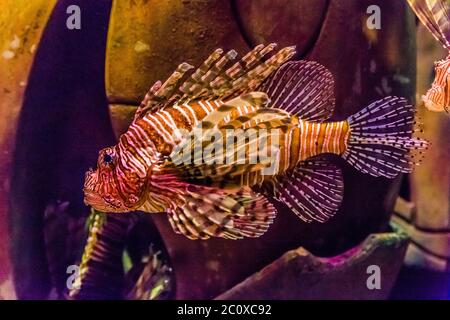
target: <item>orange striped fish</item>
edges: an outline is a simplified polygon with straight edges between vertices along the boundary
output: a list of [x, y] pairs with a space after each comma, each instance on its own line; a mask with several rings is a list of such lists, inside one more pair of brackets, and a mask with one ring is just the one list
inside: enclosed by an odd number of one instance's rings
[[287, 62], [295, 53], [294, 47], [286, 47], [267, 57], [276, 45], [257, 46], [236, 63], [230, 62], [237, 57], [233, 50], [224, 54], [219, 48], [196, 70], [185, 62], [163, 83], [158, 82], [150, 89], [137, 111], [134, 119], [127, 132], [120, 137], [117, 145], [100, 151], [96, 170], [89, 170], [86, 174], [84, 189], [85, 203], [105, 212], [126, 212], [139, 210], [151, 213], [166, 212], [173, 229], [191, 239], [257, 237], [265, 233], [275, 217], [276, 211], [269, 199], [283, 202], [304, 221], [326, 222], [339, 208], [343, 195], [343, 182], [341, 170], [325, 158], [323, 154], [335, 154], [341, 156], [357, 169], [371, 175], [391, 178], [402, 172], [410, 172], [412, 165], [416, 163], [413, 153], [427, 147], [426, 141], [413, 137], [414, 109], [404, 98], [388, 97], [375, 102], [345, 121], [325, 122], [334, 110], [334, 81], [330, 72], [320, 64], [310, 61]]
[[427, 109], [438, 112], [443, 111], [450, 113], [450, 45], [449, 41], [450, 37], [450, 1], [446, 0], [408, 0], [409, 4], [419, 19], [438, 41], [442, 44], [445, 49], [449, 50], [449, 54], [445, 59], [435, 62], [435, 78], [430, 89], [422, 98]]

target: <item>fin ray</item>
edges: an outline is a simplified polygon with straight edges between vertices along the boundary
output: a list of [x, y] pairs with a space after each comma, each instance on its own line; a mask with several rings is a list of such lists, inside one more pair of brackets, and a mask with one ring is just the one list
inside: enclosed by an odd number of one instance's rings
[[341, 156], [360, 171], [377, 177], [381, 176], [389, 178], [393, 178], [400, 173], [408, 173], [412, 171], [412, 166], [420, 162], [420, 156], [428, 145], [427, 141], [412, 136], [417, 130], [413, 128], [415, 121], [414, 107], [407, 102], [405, 98], [391, 97], [387, 97], [374, 102], [364, 109], [353, 115], [348, 118], [350, 132], [346, 150]]
[[450, 45], [449, 41], [450, 35], [450, 13], [449, 15], [450, 10], [449, 3], [445, 1], [439, 0], [408, 0], [409, 5], [413, 10], [419, 19], [438, 41], [446, 48], [450, 50]]
[[261, 45], [257, 46], [247, 54], [238, 62], [228, 68], [229, 63], [236, 58], [237, 54], [235, 50], [231, 50], [224, 54], [222, 49], [216, 49], [198, 68], [193, 71], [194, 67], [185, 62], [180, 64], [174, 72], [163, 84], [159, 82], [152, 86], [137, 112], [139, 116], [143, 116], [147, 112], [153, 112], [170, 105], [180, 105], [198, 100], [228, 100], [253, 91], [271, 74], [295, 54], [295, 47], [284, 47], [263, 62], [262, 58], [272, 51], [277, 45], [273, 43], [266, 46]]
[[233, 192], [202, 186], [190, 185], [183, 194], [179, 194], [178, 197], [183, 200], [183, 204], [169, 209], [168, 212], [169, 220], [175, 232], [184, 235], [190, 239], [207, 239], [211, 237], [219, 237], [229, 239], [241, 239], [245, 237], [258, 237], [264, 234], [267, 230], [275, 217], [276, 212], [273, 206], [262, 196], [257, 194], [247, 187]]
[[315, 157], [302, 162], [296, 167], [289, 172], [264, 183], [262, 187], [263, 193], [271, 196], [284, 203], [301, 219], [306, 222], [316, 221], [321, 222], [325, 222], [335, 214], [341, 203], [343, 196], [343, 179], [341, 170], [335, 165], [326, 160], [322, 157]]
[[281, 67], [257, 89], [267, 93], [271, 101], [267, 106], [271, 108], [280, 108], [304, 120], [321, 122], [328, 119], [333, 113], [335, 101], [334, 94], [334, 80], [332, 75], [328, 69], [316, 62], [303, 60], [287, 62]]

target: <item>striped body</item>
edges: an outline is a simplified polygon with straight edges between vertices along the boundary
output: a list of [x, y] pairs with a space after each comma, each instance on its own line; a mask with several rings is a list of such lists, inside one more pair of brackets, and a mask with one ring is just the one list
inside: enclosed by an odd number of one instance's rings
[[348, 126], [346, 121], [325, 123], [319, 123], [304, 121], [300, 120], [298, 127], [288, 131], [281, 141], [281, 152], [280, 167], [284, 169], [283, 171], [293, 168], [300, 162], [317, 155], [325, 153], [331, 153], [339, 155], [345, 151], [348, 132]]
[[[340, 155], [344, 153], [347, 147], [347, 142], [349, 134], [349, 129], [347, 121], [323, 123], [319, 123], [304, 121], [300, 120], [298, 126], [284, 133], [279, 136], [279, 157], [277, 174], [281, 174], [294, 168], [307, 159], [325, 153], [330, 153]], [[262, 175], [261, 171], [254, 171], [242, 175], [234, 182], [239, 185], [254, 186], [259, 186], [262, 182], [272, 179], [271, 175]]]
[[[168, 156], [176, 144], [180, 142], [182, 136], [179, 131], [189, 132], [207, 115], [224, 103], [220, 101], [200, 101], [194, 104], [171, 107], [146, 116], [132, 124], [127, 132], [120, 139], [119, 150], [126, 146], [128, 152], [132, 153], [135, 157], [135, 168], [150, 166], [152, 162], [156, 161], [155, 156]], [[346, 121], [325, 123], [318, 123], [299, 120], [299, 126], [280, 136], [281, 157], [280, 161], [281, 167], [286, 170], [295, 166], [301, 161], [313, 156], [324, 153], [342, 154], [345, 150], [348, 128]], [[231, 113], [230, 118], [236, 118], [259, 108], [252, 106], [243, 106]], [[149, 149], [154, 152], [144, 152]]]
[[444, 60], [442, 60], [435, 63], [435, 78], [433, 83], [431, 87], [423, 98], [425, 105], [429, 110], [436, 111], [440, 111], [445, 110], [446, 112], [450, 112], [450, 82], [450, 55]]
[[[133, 152], [139, 153], [140, 148], [144, 148], [147, 143], [155, 150], [154, 155], [168, 156], [171, 152], [173, 147], [183, 138], [182, 131], [185, 133], [190, 131], [207, 115], [224, 103], [220, 101], [211, 101], [201, 102], [191, 104], [187, 104], [165, 108], [154, 113], [149, 114], [133, 123], [127, 132], [123, 135], [121, 139], [127, 139], [137, 141], [137, 148], [129, 150]], [[141, 154], [142, 158], [146, 155]]]
[[[133, 170], [141, 170], [143, 174], [148, 171], [148, 168], [162, 156], [169, 156], [173, 148], [182, 138], [180, 131], [188, 132], [209, 114], [224, 103], [220, 101], [199, 101], [195, 103], [171, 107], [149, 114], [132, 124], [127, 132], [120, 139], [118, 146], [119, 153], [124, 162], [129, 162]], [[297, 120], [299, 125], [279, 135], [279, 174], [297, 166], [300, 162], [317, 155], [325, 153], [341, 154], [345, 151], [349, 131], [347, 121], [324, 123], [320, 123]], [[259, 185], [271, 176], [262, 176], [260, 172], [254, 172], [241, 175], [237, 183], [248, 186]], [[259, 108], [250, 105], [240, 107], [233, 111], [228, 118], [234, 119], [257, 110]], [[126, 151], [134, 156], [122, 156]]]

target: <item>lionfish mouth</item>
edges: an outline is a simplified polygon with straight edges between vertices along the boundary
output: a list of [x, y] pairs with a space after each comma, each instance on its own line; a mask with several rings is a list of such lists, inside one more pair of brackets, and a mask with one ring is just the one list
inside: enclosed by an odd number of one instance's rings
[[93, 190], [88, 189], [84, 188], [86, 189], [83, 189], [84, 193], [84, 204], [90, 206], [99, 211], [106, 212], [118, 212], [118, 208], [110, 204], [104, 200], [102, 196]]
[[102, 200], [100, 196], [93, 191], [94, 190], [83, 189], [84, 195], [84, 202], [86, 205], [90, 205], [92, 206], [98, 203]]
[[98, 210], [101, 210], [100, 207], [106, 207], [105, 202], [101, 196], [94, 190], [94, 187], [97, 182], [95, 178], [95, 173], [94, 171], [91, 167], [85, 174], [85, 180], [83, 189], [84, 197], [84, 202], [85, 204], [93, 207]]

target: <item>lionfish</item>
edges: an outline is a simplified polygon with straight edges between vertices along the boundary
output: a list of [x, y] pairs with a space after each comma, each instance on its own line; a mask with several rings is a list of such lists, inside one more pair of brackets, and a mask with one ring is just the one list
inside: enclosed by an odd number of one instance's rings
[[427, 109], [434, 111], [445, 111], [450, 114], [450, 45], [449, 41], [450, 37], [450, 1], [446, 0], [408, 0], [409, 4], [417, 16], [424, 25], [438, 41], [442, 44], [445, 49], [449, 50], [449, 53], [445, 59], [435, 62], [435, 78], [430, 89], [422, 98]]
[[[276, 214], [272, 199], [283, 202], [304, 221], [326, 222], [338, 209], [343, 197], [343, 180], [341, 170], [322, 154], [338, 154], [360, 171], [378, 177], [394, 178], [399, 172], [410, 172], [413, 164], [417, 163], [413, 153], [422, 153], [428, 142], [413, 137], [414, 109], [404, 98], [388, 97], [377, 101], [343, 121], [325, 122], [331, 115], [335, 105], [333, 76], [324, 66], [312, 61], [288, 61], [295, 53], [295, 47], [286, 47], [267, 57], [276, 44], [257, 46], [236, 63], [230, 63], [238, 54], [233, 50], [225, 53], [220, 49], [215, 50], [195, 72], [190, 64], [182, 63], [163, 85], [159, 80], [153, 85], [138, 108], [128, 131], [119, 137], [118, 144], [99, 151], [97, 169], [86, 172], [84, 189], [85, 203], [103, 212], [128, 212], [138, 210], [150, 213], [166, 212], [174, 231], [191, 239], [206, 239], [212, 237], [232, 239], [261, 236], [273, 221]], [[231, 140], [230, 145], [234, 148], [214, 149], [208, 159], [218, 160], [220, 152], [228, 161], [184, 161], [209, 148], [217, 146], [211, 137], [228, 130], [241, 130], [239, 135]], [[263, 151], [270, 155], [256, 162], [249, 161], [250, 157], [260, 155]], [[181, 155], [177, 156], [185, 147], [201, 145]], [[260, 149], [251, 147], [263, 141], [269, 142]], [[275, 163], [275, 171], [263, 172]], [[251, 130], [265, 134], [246, 135]], [[243, 150], [243, 158], [236, 156]], [[201, 134], [190, 134], [199, 129]]]

